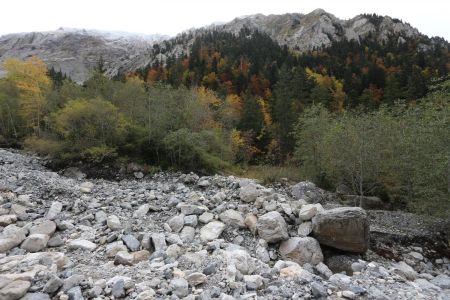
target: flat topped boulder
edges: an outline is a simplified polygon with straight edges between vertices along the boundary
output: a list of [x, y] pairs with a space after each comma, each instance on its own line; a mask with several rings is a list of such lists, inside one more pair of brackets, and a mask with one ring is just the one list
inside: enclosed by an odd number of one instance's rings
[[369, 221], [366, 212], [362, 209], [358, 207], [340, 207], [337, 208], [320, 212], [312, 219], [313, 233], [314, 237], [322, 244], [338, 249], [351, 252], [360, 253], [366, 252], [369, 246]]
[[30, 228], [30, 234], [44, 234], [50, 236], [54, 233], [56, 229], [56, 223], [50, 220], [45, 220], [37, 224]]
[[68, 245], [69, 249], [75, 249], [73, 250], [80, 249], [89, 251], [93, 251], [96, 249], [97, 245], [94, 243], [87, 240], [79, 239], [75, 240], [73, 240], [68, 242]]

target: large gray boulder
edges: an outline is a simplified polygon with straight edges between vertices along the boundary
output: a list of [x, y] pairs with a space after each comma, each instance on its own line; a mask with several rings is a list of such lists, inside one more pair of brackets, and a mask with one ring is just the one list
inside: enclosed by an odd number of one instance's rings
[[369, 221], [366, 213], [363, 209], [356, 207], [341, 207], [323, 211], [319, 213], [312, 219], [313, 231], [314, 237], [322, 244], [338, 249], [351, 252], [360, 253], [366, 252], [369, 246]]
[[408, 280], [413, 281], [418, 277], [418, 274], [413, 268], [403, 261], [400, 261], [394, 265], [393, 272], [403, 277]]
[[319, 244], [317, 240], [311, 237], [294, 237], [281, 243], [279, 251], [283, 259], [292, 261], [298, 263], [299, 265], [303, 265], [307, 263], [315, 265], [323, 261], [324, 258]]
[[310, 203], [321, 203], [325, 201], [328, 197], [329, 193], [322, 189], [318, 187], [312, 182], [304, 181], [306, 182], [300, 182], [296, 184], [291, 187], [291, 193], [293, 198], [297, 200], [301, 199], [306, 201]]
[[276, 211], [272, 211], [261, 216], [256, 223], [257, 231], [260, 237], [269, 243], [274, 243], [288, 239], [289, 235], [287, 231], [287, 225], [281, 214]]

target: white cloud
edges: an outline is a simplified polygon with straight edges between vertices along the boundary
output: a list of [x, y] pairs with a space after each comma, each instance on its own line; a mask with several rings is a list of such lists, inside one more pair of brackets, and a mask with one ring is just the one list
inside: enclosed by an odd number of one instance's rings
[[70, 1], [52, 0], [2, 0], [1, 4], [0, 29], [0, 34], [19, 32], [53, 30], [61, 27], [65, 27], [149, 33], [156, 33], [174, 35], [184, 30], [194, 27], [200, 27], [218, 21], [229, 21], [238, 16], [260, 13], [267, 14], [277, 14], [291, 12], [306, 13], [320, 7], [340, 18], [347, 19], [361, 13], [375, 13], [395, 17], [408, 22], [425, 34], [442, 36], [450, 41], [450, 19], [448, 15], [450, 8], [450, 2], [443, 0], [418, 1], [414, 0], [405, 1], [401, 0], [374, 0], [370, 1], [354, 0], [343, 1], [325, 0], [306, 1], [302, 0], [225, 0], [219, 1], [193, 0], [189, 1], [185, 0], [74, 0]]

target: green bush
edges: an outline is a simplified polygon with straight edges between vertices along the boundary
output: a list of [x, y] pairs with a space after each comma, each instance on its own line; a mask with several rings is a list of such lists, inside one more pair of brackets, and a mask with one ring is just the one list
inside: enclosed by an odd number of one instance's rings
[[230, 165], [224, 161], [217, 152], [211, 150], [219, 145], [210, 142], [204, 137], [210, 135], [205, 132], [196, 133], [184, 128], [170, 133], [163, 139], [164, 149], [173, 167], [185, 170], [196, 170], [206, 172], [211, 172], [226, 168]]
[[55, 113], [53, 119], [55, 132], [61, 136], [65, 145], [64, 150], [76, 157], [97, 161], [103, 158], [111, 158], [116, 156], [117, 149], [124, 143], [127, 133], [127, 123], [124, 117], [112, 103], [98, 98], [86, 100], [84, 99], [70, 101], [60, 110]]
[[301, 164], [301, 168], [310, 179], [323, 185], [327, 183], [334, 187], [343, 184], [352, 189], [354, 194], [388, 196], [398, 207], [404, 204], [412, 211], [436, 214], [448, 214], [450, 208], [448, 179], [449, 175], [450, 123], [450, 96], [443, 92], [435, 92], [417, 103], [407, 106], [400, 103], [388, 108], [383, 106], [373, 112], [349, 111], [339, 114], [330, 114], [322, 106], [314, 106], [306, 110], [300, 118], [295, 134], [297, 143], [295, 157]]

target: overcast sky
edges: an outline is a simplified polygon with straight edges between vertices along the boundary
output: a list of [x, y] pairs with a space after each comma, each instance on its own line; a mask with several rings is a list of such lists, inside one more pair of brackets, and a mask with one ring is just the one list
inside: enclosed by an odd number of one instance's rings
[[347, 19], [361, 13], [375, 13], [395, 17], [407, 22], [427, 35], [441, 36], [450, 41], [450, 0], [444, 0], [346, 0], [236, 0], [209, 1], [205, 0], [71, 0], [1, 0], [0, 25], [0, 35], [17, 32], [55, 30], [61, 27], [65, 27], [133, 32], [138, 33], [174, 35], [186, 29], [208, 25], [214, 22], [225, 22], [239, 16], [258, 13], [269, 14], [278, 14], [290, 12], [307, 13], [317, 8], [322, 8], [340, 18]]

